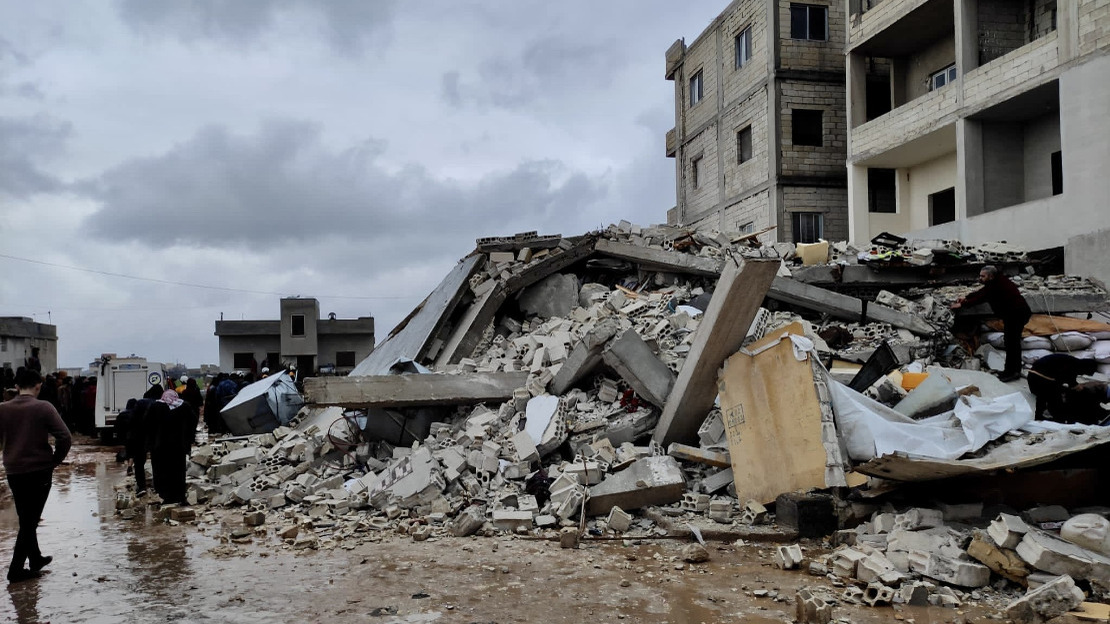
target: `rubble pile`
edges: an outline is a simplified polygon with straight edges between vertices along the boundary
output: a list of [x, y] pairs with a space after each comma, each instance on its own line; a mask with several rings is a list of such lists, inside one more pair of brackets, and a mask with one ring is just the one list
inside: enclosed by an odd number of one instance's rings
[[[1110, 441], [1099, 429], [1017, 432], [1031, 417], [981, 418], [1025, 400], [986, 374], [937, 366], [980, 367], [952, 341], [956, 318], [948, 305], [968, 290], [960, 281], [977, 273], [977, 263], [1024, 262], [1024, 251], [1004, 244], [965, 247], [953, 241], [899, 241], [862, 253], [841, 242], [810, 249], [782, 243], [761, 244], [752, 236], [623, 223], [573, 239], [533, 232], [484, 239], [349, 377], [308, 378], [305, 407], [286, 427], [199, 445], [190, 456], [188, 504], [243, 511], [241, 537], [272, 532], [294, 548], [328, 548], [400, 535], [419, 541], [450, 536], [510, 534], [552, 539], [569, 548], [592, 536], [639, 537], [674, 535], [678, 521], [747, 529], [777, 520], [800, 536], [822, 535], [837, 527], [831, 497], [805, 498], [812, 488], [845, 493], [853, 470], [890, 484], [1032, 465]], [[1092, 557], [1057, 547], [1059, 539], [1032, 527], [1018, 541], [993, 535], [1013, 517], [1002, 515], [988, 530], [977, 532], [937, 509], [879, 512], [864, 525], [837, 533], [843, 546], [807, 569], [850, 585], [845, 600], [955, 606], [997, 578], [1032, 587], [1046, 573], [1069, 576], [1087, 590], [1101, 593], [1104, 580]], [[1027, 275], [1021, 283], [1057, 312], [1105, 309], [1105, 292], [1077, 279]], [[1059, 332], [1029, 344], [1087, 351], [1110, 366], [1109, 333]], [[1033, 617], [1074, 601], [1066, 582], [1049, 598], [1034, 596], [1012, 610]], [[799, 621], [828, 621], [831, 603], [817, 588], [798, 598]], [[784, 569], [806, 567], [800, 545], [778, 548], [775, 562]], [[891, 406], [896, 414], [871, 415], [866, 396]], [[124, 516], [134, 513], [134, 499], [123, 492], [117, 506]], [[1087, 519], [1088, 547], [1102, 526]], [[186, 510], [170, 507], [166, 517], [185, 522]], [[866, 300], [845, 293], [858, 287], [875, 294]], [[847, 421], [845, 397], [859, 413]], [[933, 429], [918, 435], [917, 420]]]

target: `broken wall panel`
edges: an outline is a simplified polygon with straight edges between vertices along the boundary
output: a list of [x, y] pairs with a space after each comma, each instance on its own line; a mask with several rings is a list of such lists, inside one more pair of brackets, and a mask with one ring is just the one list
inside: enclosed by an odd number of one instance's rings
[[512, 399], [515, 390], [526, 385], [528, 372], [503, 372], [497, 373], [371, 375], [343, 377], [317, 377], [304, 380], [306, 402], [319, 406], [337, 405], [349, 408], [378, 407], [400, 407], [430, 405], [461, 405]]
[[350, 376], [381, 375], [388, 373], [391, 365], [399, 359], [410, 359], [419, 361], [428, 346], [466, 293], [469, 279], [476, 270], [481, 267], [485, 257], [481, 255], [471, 255], [456, 265], [425, 300], [400, 325], [361, 362], [351, 371]]
[[740, 347], [780, 266], [779, 259], [730, 259], [725, 264], [708, 307], [704, 313], [687, 358], [681, 369], [665, 405], [653, 439], [666, 447], [672, 442], [691, 443], [696, 441], [698, 430], [714, 403], [717, 393], [717, 371], [721, 364]]
[[835, 445], [836, 437], [824, 435], [821, 400], [816, 389], [811, 354], [804, 360], [798, 361], [792, 341], [782, 337], [788, 334], [802, 335], [803, 329], [800, 323], [793, 323], [768, 335], [727, 360], [720, 379], [721, 408], [728, 438], [737, 498], [771, 502], [781, 493], [827, 487], [826, 469], [830, 462], [824, 439]]

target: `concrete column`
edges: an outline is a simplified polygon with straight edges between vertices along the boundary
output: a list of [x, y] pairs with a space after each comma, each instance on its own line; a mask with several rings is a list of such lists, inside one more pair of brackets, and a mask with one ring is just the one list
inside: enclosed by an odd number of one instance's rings
[[908, 63], [907, 59], [903, 57], [891, 59], [891, 93], [892, 109], [900, 107], [908, 101], [906, 78], [908, 74]]
[[768, 146], [767, 154], [768, 190], [768, 226], [777, 226], [774, 235], [778, 241], [790, 241], [787, 230], [781, 218], [781, 205], [778, 181], [781, 164], [780, 160], [781, 148], [781, 123], [779, 91], [776, 69], [779, 65], [780, 48], [778, 0], [767, 0], [765, 5], [767, 30], [767, 41], [771, 43], [769, 49], [767, 71], [768, 78], [767, 91], [767, 117], [766, 126]]
[[717, 198], [715, 203], [718, 217], [717, 229], [724, 232], [725, 200], [726, 196], [725, 183], [725, 169], [729, 164], [724, 156], [727, 137], [731, 132], [731, 128], [724, 128], [724, 110], [725, 106], [724, 81], [727, 56], [724, 52], [723, 29], [718, 26], [715, 30], [716, 99], [717, 167]]
[[977, 12], [979, 0], [959, 0], [954, 3], [955, 48], [960, 88], [962, 94], [962, 80], [964, 75], [979, 66], [978, 17]]
[[956, 219], [964, 219], [981, 214], [985, 211], [982, 126], [981, 122], [964, 118], [958, 120], [956, 129], [957, 149]]
[[847, 111], [849, 122], [848, 134], [849, 138], [849, 145], [851, 145], [850, 138], [852, 129], [866, 122], [867, 102], [866, 61], [864, 55], [857, 53], [849, 53], [846, 65], [846, 81], [848, 98], [847, 103]]
[[848, 164], [848, 195], [849, 241], [858, 247], [864, 248], [871, 239], [868, 206], [868, 168], [864, 166]]
[[1057, 39], [1059, 64], [1064, 64], [1076, 58], [1078, 54], [1079, 34], [1078, 2], [1057, 2]]

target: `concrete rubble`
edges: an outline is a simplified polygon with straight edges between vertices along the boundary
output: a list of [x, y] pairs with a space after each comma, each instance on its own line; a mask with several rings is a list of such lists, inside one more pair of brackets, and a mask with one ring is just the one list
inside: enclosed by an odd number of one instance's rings
[[[623, 223], [575, 239], [529, 233], [481, 240], [426, 301], [347, 378], [309, 378], [305, 384], [306, 406], [292, 421], [265, 434], [211, 440], [194, 449], [188, 467], [190, 517], [178, 508], [177, 522], [203, 521], [208, 509], [236, 509], [252, 535], [273, 535], [292, 548], [332, 548], [399, 535], [419, 541], [476, 535], [511, 535], [548, 539], [570, 549], [589, 539], [677, 536], [679, 521], [705, 519], [707, 526], [736, 531], [774, 530], [806, 539], [834, 533], [831, 553], [807, 557], [809, 542], [776, 546], [773, 564], [784, 570], [808, 571], [846, 588], [835, 598], [806, 587], [795, 596], [798, 622], [829, 622], [836, 601], [957, 607], [983, 592], [1000, 591], [1013, 618], [1036, 623], [1083, 602], [1081, 587], [1099, 597], [1110, 587], [1109, 524], [1101, 514], [1071, 517], [1063, 538], [1009, 509], [984, 519], [982, 504], [894, 506], [841, 499], [861, 462], [849, 456], [831, 410], [826, 383], [853, 380], [876, 354], [893, 354], [863, 393], [893, 407], [916, 395], [903, 381], [936, 368], [992, 368], [997, 357], [984, 349], [980, 365], [951, 332], [958, 320], [949, 309], [981, 262], [1018, 263], [1025, 252], [1002, 244], [969, 248], [951, 241], [908, 242], [893, 253], [860, 252], [840, 243], [831, 245], [829, 263], [796, 267], [791, 244], [749, 246], [743, 237]], [[750, 415], [714, 405], [719, 370], [730, 355], [793, 322], [806, 329], [819, 412], [814, 423], [828, 493], [786, 492], [760, 501], [733, 469], [739, 459], [729, 439]], [[1094, 309], [1105, 307], [1105, 292], [1084, 280], [1026, 275], [1019, 281], [1029, 296]], [[1083, 349], [1110, 365], [1110, 331], [1030, 341], [1039, 350]], [[917, 418], [959, 401], [967, 389], [942, 389], [902, 409]], [[396, 375], [390, 371], [397, 360], [412, 360], [434, 372]], [[116, 511], [129, 518], [139, 501], [121, 492]], [[1053, 578], [1021, 599], [1014, 597], [1047, 574]], [[368, 434], [383, 422], [394, 437]], [[686, 561], [704, 561], [692, 548]], [[760, 470], [789, 473], [779, 464]], [[874, 478], [871, 486], [896, 487]]]

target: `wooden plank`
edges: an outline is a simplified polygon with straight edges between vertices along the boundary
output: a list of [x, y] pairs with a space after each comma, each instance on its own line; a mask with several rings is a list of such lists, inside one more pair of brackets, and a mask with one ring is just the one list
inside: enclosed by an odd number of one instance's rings
[[717, 391], [717, 371], [726, 359], [739, 349], [780, 266], [779, 259], [730, 260], [721, 274], [712, 297], [696, 332], [688, 355], [669, 395], [653, 437], [655, 441], [665, 446], [673, 442], [690, 443], [696, 439], [698, 429], [713, 406]]
[[528, 372], [491, 373], [375, 375], [336, 377], [309, 377], [304, 382], [306, 402], [320, 406], [338, 405], [347, 408], [424, 406], [433, 405], [461, 405], [509, 400], [515, 390], [527, 384]]
[[730, 453], [726, 452], [713, 451], [679, 443], [671, 443], [667, 449], [667, 454], [680, 460], [720, 467], [725, 468], [730, 468], [732, 464]]
[[900, 481], [923, 481], [987, 473], [998, 470], [1010, 470], [1030, 467], [1050, 462], [1065, 456], [1105, 444], [1110, 441], [1110, 428], [1095, 428], [1090, 430], [1079, 429], [1048, 432], [1034, 438], [1023, 436], [996, 446], [980, 457], [963, 460], [947, 460], [917, 456], [902, 453], [890, 454], [871, 460], [856, 467], [856, 471], [871, 476]]
[[597, 253], [636, 263], [645, 268], [664, 271], [707, 276], [720, 275], [724, 261], [675, 251], [670, 251], [604, 239], [599, 239], [594, 247]]
[[404, 358], [418, 361], [431, 341], [468, 289], [468, 281], [473, 272], [479, 268], [485, 259], [485, 255], [471, 255], [456, 265], [425, 300], [381, 343], [361, 362], [350, 372], [351, 376], [386, 374], [393, 363], [399, 359]]
[[797, 361], [792, 341], [779, 339], [786, 333], [803, 334], [801, 324], [794, 323], [772, 333], [729, 358], [720, 376], [720, 403], [731, 455], [736, 494], [740, 500], [753, 499], [762, 503], [773, 501], [781, 493], [825, 487], [827, 453], [823, 443], [821, 406], [814, 383], [813, 368], [809, 360]]
[[[776, 277], [768, 293], [769, 298], [852, 321], [859, 321], [864, 311], [863, 302], [859, 299], [784, 277]], [[936, 330], [921, 318], [873, 302], [866, 305], [866, 318], [871, 321], [887, 323], [920, 334], [931, 334]]]

